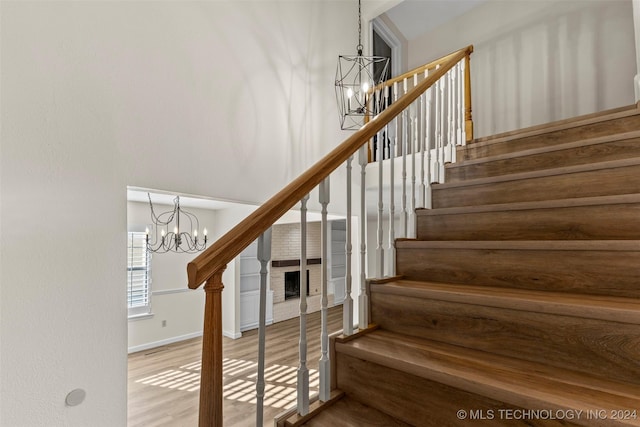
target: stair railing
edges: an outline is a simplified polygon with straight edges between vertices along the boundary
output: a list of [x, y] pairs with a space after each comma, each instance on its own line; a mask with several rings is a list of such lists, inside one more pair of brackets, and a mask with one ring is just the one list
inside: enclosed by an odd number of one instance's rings
[[[387, 89], [391, 92], [387, 96], [393, 99], [383, 105], [387, 105], [397, 100], [400, 91], [405, 93], [427, 77], [429, 73], [439, 67], [459, 51], [457, 51], [436, 60], [420, 66], [398, 76], [385, 81], [380, 85], [370, 89], [370, 93], [381, 92], [383, 97], [386, 96], [384, 91]], [[469, 46], [465, 49], [468, 54], [463, 62], [459, 64], [459, 69], [448, 77], [453, 80], [453, 84], [449, 85], [454, 92], [459, 96], [454, 102], [459, 105], [464, 105], [464, 111], [460, 113], [464, 115], [464, 126], [462, 130], [466, 136], [465, 142], [470, 142], [473, 138], [473, 126], [472, 115], [470, 69], [469, 65], [470, 55], [473, 51], [473, 46]], [[369, 159], [371, 162], [375, 155], [373, 146], [369, 145]], [[462, 90], [458, 90], [459, 86], [455, 82], [462, 83]], [[375, 98], [373, 98], [371, 103], [375, 104]], [[395, 156], [399, 155], [396, 150]]]
[[[414, 238], [416, 229], [415, 208], [431, 208], [431, 184], [445, 182], [445, 164], [456, 160], [456, 147], [464, 145], [473, 139], [473, 130], [469, 60], [474, 46], [467, 46], [464, 60], [459, 61], [451, 68], [447, 68], [445, 75], [428, 88], [407, 108], [385, 126], [381, 139], [377, 134], [368, 144], [368, 161], [377, 163], [378, 183], [378, 202], [376, 244], [376, 277], [391, 276], [395, 274], [395, 251], [394, 242], [397, 237]], [[374, 88], [371, 96], [373, 105], [388, 105], [394, 103], [427, 78], [442, 68], [458, 51], [393, 78]], [[388, 188], [388, 211], [384, 211], [383, 186], [384, 164], [388, 164], [389, 171]], [[387, 221], [388, 239], [384, 241], [385, 218], [396, 218], [396, 203], [399, 203], [400, 217], [399, 231], [396, 235], [395, 221]], [[396, 200], [396, 179], [400, 179], [401, 200]], [[396, 163], [400, 170], [400, 176], [396, 177]], [[384, 102], [377, 102], [379, 97], [384, 98]]]
[[[406, 163], [408, 153], [412, 162], [411, 209], [416, 208], [416, 198], [426, 205], [428, 189], [433, 178], [442, 183], [444, 164], [447, 160], [455, 160], [455, 147], [469, 140], [472, 132], [468, 58], [474, 47], [469, 46], [393, 80], [375, 89], [373, 95], [389, 97], [393, 87], [393, 102], [346, 140], [257, 209], [187, 265], [188, 286], [194, 290], [204, 283], [205, 305], [200, 392], [199, 427], [222, 426], [223, 388], [222, 319], [222, 276], [228, 264], [259, 236], [261, 275], [264, 279], [270, 251], [265, 245], [270, 245], [270, 234], [263, 235], [286, 212], [301, 202], [301, 229], [306, 231], [306, 201], [312, 190], [319, 186], [319, 200], [322, 206], [322, 243], [323, 265], [321, 303], [321, 358], [319, 364], [320, 391], [318, 400], [326, 401], [330, 399], [329, 344], [327, 327], [328, 309], [326, 257], [327, 253], [327, 207], [330, 198], [329, 175], [344, 163], [350, 178], [353, 157], [356, 153], [361, 167], [360, 262], [359, 329], [366, 329], [369, 324], [366, 284], [366, 168], [369, 163], [368, 149], [374, 136], [383, 143], [377, 144], [378, 182], [378, 244], [376, 259], [381, 267], [375, 272], [378, 277], [394, 275], [394, 262], [384, 269], [383, 230], [383, 200], [384, 140], [391, 135], [389, 150], [393, 147], [394, 157], [401, 153], [403, 161], [403, 231], [406, 238], [411, 227], [407, 208]], [[306, 366], [306, 325], [305, 270], [301, 269], [300, 336], [300, 367], [298, 371], [298, 397], [297, 412], [303, 416], [309, 412], [309, 371]], [[353, 332], [353, 304], [351, 300], [351, 271], [346, 279], [348, 295], [343, 306], [345, 319], [344, 335]], [[389, 224], [395, 223], [394, 174], [390, 178], [390, 197]], [[256, 390], [257, 401], [261, 407], [264, 397], [264, 372], [259, 372]], [[351, 257], [351, 197], [347, 201], [347, 222], [349, 230], [346, 252]], [[416, 159], [418, 152], [422, 162], [421, 182], [416, 186]], [[264, 367], [264, 335], [261, 329], [259, 365]], [[393, 247], [396, 236], [391, 224], [389, 235], [389, 248]], [[306, 251], [302, 250], [301, 268], [306, 266]], [[261, 300], [260, 322], [264, 326], [264, 308]], [[256, 417], [258, 423], [262, 426], [262, 414], [260, 410]], [[347, 183], [347, 195], [351, 194], [351, 179]], [[301, 235], [301, 247], [306, 247], [305, 235]], [[266, 287], [266, 280], [261, 281], [261, 289]], [[391, 168], [395, 160], [391, 158], [388, 162]], [[432, 161], [438, 171], [431, 171]]]

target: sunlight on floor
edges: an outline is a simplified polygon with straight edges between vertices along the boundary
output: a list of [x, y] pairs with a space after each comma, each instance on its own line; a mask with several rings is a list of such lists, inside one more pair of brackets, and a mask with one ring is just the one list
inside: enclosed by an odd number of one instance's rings
[[[231, 381], [223, 386], [224, 399], [233, 400], [252, 404], [256, 404], [256, 382], [257, 374], [255, 370], [257, 363], [250, 361], [235, 359], [223, 359], [223, 378]], [[278, 365], [273, 365], [265, 368], [265, 392], [264, 405], [279, 408], [286, 408], [296, 401], [297, 367]], [[134, 381], [141, 384], [193, 392], [199, 390], [201, 361], [197, 361], [182, 366], [178, 369], [168, 370]], [[316, 392], [319, 384], [318, 370], [309, 369], [309, 383], [311, 392]], [[236, 375], [240, 378], [233, 379]]]
[[137, 383], [174, 389], [190, 391], [195, 391], [199, 389], [200, 374], [186, 371], [176, 370], [169, 370], [141, 379], [136, 381]]

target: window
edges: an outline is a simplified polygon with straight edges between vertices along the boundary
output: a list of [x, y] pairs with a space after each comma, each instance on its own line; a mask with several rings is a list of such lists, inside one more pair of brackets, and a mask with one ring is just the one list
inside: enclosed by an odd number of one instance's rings
[[146, 246], [146, 233], [142, 232], [128, 232], [128, 239], [127, 293], [128, 309], [128, 315], [131, 316], [141, 315], [150, 313], [150, 296], [151, 274], [150, 262], [151, 258]]

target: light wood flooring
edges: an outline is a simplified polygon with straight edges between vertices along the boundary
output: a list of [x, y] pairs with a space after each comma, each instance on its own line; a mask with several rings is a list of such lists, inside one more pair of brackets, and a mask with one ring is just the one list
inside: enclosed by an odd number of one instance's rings
[[[132, 354], [128, 357], [128, 427], [188, 427], [197, 426], [198, 416], [201, 339], [197, 338]], [[268, 326], [266, 334], [266, 364], [265, 373], [266, 391], [264, 409], [264, 425], [272, 426], [274, 417], [295, 403], [299, 342], [299, 318]], [[255, 386], [257, 362], [257, 330], [244, 332], [242, 338], [235, 340], [224, 338], [223, 346], [224, 362], [224, 427], [255, 426]], [[317, 368], [320, 355], [320, 312], [308, 314], [307, 326], [308, 346], [308, 366], [310, 370], [310, 386], [312, 394], [317, 392], [318, 384]], [[342, 329], [342, 305], [329, 310], [329, 334]]]

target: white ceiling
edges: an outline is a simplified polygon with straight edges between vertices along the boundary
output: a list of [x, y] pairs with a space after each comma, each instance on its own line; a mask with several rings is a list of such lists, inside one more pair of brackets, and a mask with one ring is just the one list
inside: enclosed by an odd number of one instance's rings
[[404, 0], [404, 1], [387, 11], [386, 15], [402, 33], [407, 40], [411, 40], [467, 12], [487, 0]]
[[[155, 190], [148, 190], [133, 188], [127, 188], [127, 200], [137, 202], [148, 203], [149, 201], [148, 194], [150, 194], [153, 204], [173, 205], [176, 194], [168, 193]], [[237, 205], [237, 203], [215, 200], [200, 196], [180, 195], [180, 205], [185, 207], [215, 210], [219, 210], [229, 208]]]

